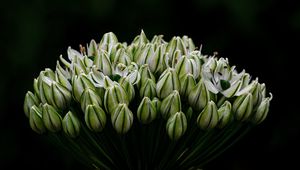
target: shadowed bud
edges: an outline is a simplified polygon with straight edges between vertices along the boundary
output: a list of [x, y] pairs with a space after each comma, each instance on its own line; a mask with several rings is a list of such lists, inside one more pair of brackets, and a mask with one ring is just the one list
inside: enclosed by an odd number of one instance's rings
[[151, 101], [155, 108], [156, 108], [158, 114], [160, 112], [161, 102], [157, 97], [154, 97], [152, 101]]
[[111, 60], [115, 65], [119, 63], [121, 63], [127, 66], [128, 65], [131, 63], [131, 59], [129, 55], [127, 53], [124, 48], [119, 49], [116, 53], [116, 55], [115, 55], [113, 60]]
[[212, 101], [209, 101], [206, 106], [203, 110], [199, 115], [197, 119], [197, 123], [200, 128], [204, 130], [207, 130], [215, 128], [217, 125], [219, 120], [217, 108], [216, 104]]
[[79, 102], [82, 94], [84, 90], [84, 89], [89, 88], [93, 90], [95, 90], [95, 87], [89, 78], [84, 74], [77, 75], [75, 75], [72, 80], [72, 87], [73, 95], [76, 101]]
[[73, 138], [77, 137], [80, 133], [80, 128], [81, 126], [80, 121], [76, 116], [75, 114], [70, 111], [64, 116], [62, 123], [64, 133], [68, 136], [72, 138]]
[[103, 74], [108, 76], [112, 75], [113, 71], [112, 65], [109, 59], [107, 52], [102, 50], [102, 51], [99, 52], [95, 57], [94, 62], [94, 66], [95, 64], [97, 68], [102, 72], [103, 72]]
[[262, 101], [258, 107], [258, 108], [254, 115], [253, 114], [252, 122], [256, 124], [260, 124], [263, 120], [264, 121], [268, 113], [269, 109], [270, 101], [271, 101], [273, 97], [271, 93], [270, 95], [272, 97], [268, 97], [262, 100]]
[[252, 94], [248, 93], [249, 94], [244, 94], [240, 96], [239, 95], [235, 101], [234, 101], [232, 109], [233, 109], [233, 113], [234, 113], [237, 120], [242, 121], [247, 121], [251, 114], [253, 109], [253, 105]]
[[85, 121], [88, 128], [93, 131], [97, 132], [101, 132], [105, 126], [106, 124], [106, 115], [102, 108], [96, 105], [89, 105], [86, 107], [85, 114]]
[[39, 100], [32, 92], [28, 91], [25, 96], [25, 98], [23, 108], [26, 116], [29, 117], [31, 107], [34, 105], [38, 106], [39, 104]]
[[98, 96], [94, 90], [88, 88], [86, 89], [85, 89], [81, 96], [80, 101], [82, 111], [85, 112], [87, 106], [90, 105], [95, 105], [101, 107], [102, 107], [102, 101], [100, 97]]
[[184, 113], [180, 111], [176, 113], [168, 119], [166, 126], [167, 132], [171, 140], [177, 140], [182, 136], [183, 136], [187, 128], [187, 121], [186, 117]]
[[181, 95], [185, 98], [187, 98], [189, 95], [192, 89], [196, 86], [196, 82], [193, 76], [193, 75], [188, 73], [188, 74], [185, 75], [180, 78], [181, 87], [180, 92]]
[[141, 87], [139, 93], [140, 91], [140, 96], [141, 98], [146, 97], [148, 97], [152, 99], [152, 98], [156, 96], [156, 87], [155, 82], [151, 79], [147, 79], [146, 81], [142, 83]]
[[227, 124], [231, 122], [233, 117], [232, 118], [232, 114], [231, 107], [232, 107], [230, 102], [226, 101], [225, 101], [223, 105], [218, 109], [219, 122], [218, 127], [221, 128], [225, 127]]
[[46, 103], [46, 104], [43, 105], [42, 114], [42, 119], [45, 126], [49, 131], [53, 132], [57, 132], [61, 130], [62, 124], [62, 119], [60, 115], [55, 109], [54, 107]]
[[41, 134], [47, 131], [46, 130], [46, 129], [42, 119], [42, 113], [41, 111], [37, 106], [33, 105], [30, 110], [29, 119], [30, 126], [36, 133]]
[[104, 104], [106, 111], [110, 114], [112, 114], [113, 113], [115, 108], [121, 103], [129, 104], [129, 102], [128, 97], [126, 92], [123, 88], [123, 87], [118, 84], [116, 84], [111, 87], [107, 89], [106, 89], [104, 97]]
[[141, 66], [142, 65], [147, 64], [147, 62], [149, 59], [150, 58], [154, 55], [154, 48], [153, 44], [147, 44], [141, 51], [137, 58], [136, 59], [136, 63]]
[[167, 119], [173, 115], [177, 112], [181, 111], [181, 103], [180, 96], [177, 90], [174, 90], [173, 92], [162, 101], [160, 109], [161, 114], [164, 119]]
[[156, 108], [148, 97], [144, 97], [139, 106], [137, 110], [137, 117], [140, 122], [144, 124], [148, 124], [150, 123], [156, 118], [157, 112]]
[[188, 97], [188, 101], [191, 106], [197, 111], [201, 111], [207, 104], [210, 99], [209, 92], [206, 87], [203, 81], [201, 79], [196, 86], [191, 90]]
[[134, 87], [127, 79], [123, 78], [121, 78], [119, 82], [120, 84], [123, 88], [127, 94], [129, 102], [133, 100], [135, 96], [135, 91]]
[[160, 77], [157, 83], [156, 88], [157, 96], [162, 99], [166, 97], [170, 94], [175, 90], [180, 91], [180, 82], [177, 74], [175, 70], [175, 69], [170, 68], [166, 70], [165, 70]]
[[186, 55], [187, 53], [186, 48], [181, 38], [179, 37], [173, 37], [169, 43], [168, 44], [166, 48], [166, 53], [169, 53], [170, 57], [169, 60], [169, 64], [171, 64], [173, 60], [174, 56], [174, 54], [177, 50], [182, 52], [182, 55]]
[[87, 54], [88, 56], [92, 56], [95, 57], [97, 55], [98, 51], [98, 46], [95, 40], [93, 39], [92, 39], [87, 47]]
[[164, 64], [164, 58], [166, 45], [160, 45], [155, 51], [153, 55], [148, 58], [147, 63], [151, 72], [154, 73], [160, 73], [166, 68], [166, 64]]
[[129, 131], [133, 123], [133, 115], [131, 111], [129, 109], [127, 105], [128, 104], [121, 103], [123, 104], [118, 104], [114, 111], [111, 115], [111, 118], [112, 124], [115, 130], [120, 134], [124, 134]]

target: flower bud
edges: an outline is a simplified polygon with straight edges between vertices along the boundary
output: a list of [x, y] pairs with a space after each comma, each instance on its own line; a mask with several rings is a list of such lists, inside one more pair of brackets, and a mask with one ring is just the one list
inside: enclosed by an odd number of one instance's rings
[[72, 96], [70, 91], [65, 87], [59, 84], [60, 83], [53, 82], [51, 86], [52, 93], [53, 99], [53, 103], [52, 103], [57, 109], [62, 110], [66, 109], [69, 105], [72, 99]]
[[148, 44], [143, 48], [142, 49], [140, 53], [137, 57], [136, 59], [136, 63], [141, 66], [142, 65], [146, 64], [149, 58], [151, 58], [154, 54], [154, 48], [153, 44]]
[[98, 51], [98, 46], [96, 42], [94, 42], [96, 41], [92, 39], [89, 44], [87, 48], [87, 54], [88, 56], [92, 56], [95, 57], [97, 55]]
[[225, 127], [226, 125], [232, 121], [232, 114], [231, 107], [232, 107], [230, 102], [226, 101], [225, 101], [223, 105], [218, 109], [218, 113], [219, 121], [218, 127], [221, 128]]
[[120, 134], [124, 134], [129, 131], [133, 123], [133, 115], [131, 111], [129, 109], [127, 105], [128, 104], [120, 103], [122, 104], [118, 104], [114, 111], [111, 115], [111, 118], [112, 124], [115, 130]]
[[33, 105], [30, 110], [29, 119], [30, 126], [36, 133], [41, 134], [47, 131], [46, 130], [46, 129], [42, 119], [42, 114], [41, 110], [37, 106]]
[[72, 90], [72, 86], [67, 77], [64, 76], [62, 72], [58, 69], [57, 68], [55, 73], [56, 77], [56, 82], [58, 82], [70, 91]]
[[155, 82], [151, 79], [148, 78], [144, 83], [142, 83], [141, 87], [139, 93], [140, 91], [140, 96], [141, 98], [146, 97], [148, 97], [152, 99], [152, 98], [156, 96], [156, 87]]
[[138, 87], [141, 88], [141, 87], [148, 79], [152, 79], [154, 82], [155, 84], [155, 78], [153, 74], [151, 72], [147, 64], [143, 65], [142, 65], [139, 70], [139, 71], [141, 78], [139, 84], [138, 82]]
[[200, 128], [204, 130], [207, 130], [212, 129], [217, 126], [219, 120], [217, 108], [216, 104], [212, 101], [209, 101], [205, 107], [199, 115], [197, 119], [197, 123]]
[[184, 113], [180, 111], [176, 113], [168, 119], [166, 126], [167, 132], [170, 138], [170, 139], [175, 141], [179, 139], [182, 135], [183, 136], [186, 131], [187, 127], [187, 121], [186, 117]]
[[106, 111], [110, 114], [112, 114], [113, 113], [115, 108], [121, 103], [129, 104], [129, 102], [128, 97], [126, 92], [123, 88], [123, 87], [118, 84], [116, 84], [106, 89], [104, 96], [104, 104]]
[[240, 96], [239, 95], [235, 101], [234, 101], [232, 109], [233, 109], [233, 113], [235, 114], [236, 119], [240, 121], [244, 121], [248, 119], [250, 116], [252, 112], [253, 108], [253, 103], [252, 94], [250, 93], [246, 94], [244, 94]]
[[273, 97], [272, 98], [272, 93], [271, 95], [270, 93], [271, 97], [268, 97], [262, 100], [262, 101], [259, 105], [257, 110], [253, 116], [252, 121], [252, 122], [256, 124], [260, 124], [263, 120], [264, 121], [268, 113], [269, 109], [270, 101], [271, 101]]
[[131, 63], [131, 59], [129, 55], [127, 53], [124, 48], [122, 48], [117, 51], [115, 56], [113, 60], [110, 60], [116, 65], [119, 63], [121, 63], [127, 66], [128, 65]]
[[42, 112], [42, 119], [45, 126], [49, 131], [53, 132], [57, 132], [61, 130], [62, 123], [62, 119], [60, 115], [55, 109], [54, 107], [46, 103], [46, 104], [43, 105]]
[[157, 83], [156, 88], [157, 96], [162, 99], [166, 97], [173, 92], [173, 90], [181, 91], [180, 90], [180, 82], [177, 74], [175, 70], [171, 68], [165, 70], [160, 77]]
[[165, 49], [165, 45], [160, 45], [155, 51], [153, 55], [152, 55], [147, 59], [147, 63], [151, 72], [153, 73], [162, 72], [162, 71], [164, 68], [163, 63], [162, 65], [163, 58], [165, 54], [164, 53]]
[[198, 78], [200, 72], [198, 66], [197, 68], [197, 64], [194, 60], [187, 57], [186, 56], [182, 56], [179, 60], [177, 64], [175, 65], [175, 69], [180, 78], [186, 75], [187, 74], [192, 74], [196, 80], [197, 77]]
[[95, 105], [101, 107], [102, 107], [102, 101], [100, 97], [98, 96], [94, 90], [88, 88], [86, 89], [85, 89], [81, 96], [80, 101], [82, 111], [85, 112], [87, 106], [90, 105]]
[[40, 98], [42, 103], [48, 103], [52, 104], [53, 102], [53, 96], [51, 88], [51, 86], [53, 82], [53, 80], [48, 77], [41, 75], [40, 74], [38, 81], [39, 86], [39, 90]]
[[38, 106], [39, 104], [39, 100], [32, 92], [28, 91], [25, 96], [25, 98], [23, 108], [26, 116], [29, 117], [31, 107], [34, 105]]
[[74, 138], [78, 136], [79, 136], [80, 132], [80, 129], [81, 125], [80, 121], [75, 114], [70, 111], [64, 116], [62, 123], [64, 133], [68, 136], [72, 138]]
[[182, 97], [187, 98], [189, 95], [192, 89], [196, 86], [196, 82], [193, 75], [188, 73], [188, 74], [185, 75], [180, 78], [181, 87], [180, 92], [181, 96], [184, 96]]
[[89, 88], [93, 90], [95, 90], [95, 87], [89, 78], [84, 74], [77, 75], [75, 75], [72, 79], [72, 87], [73, 95], [75, 99], [75, 100], [79, 102], [80, 100], [80, 98], [84, 90], [84, 89]]
[[114, 45], [115, 46], [118, 42], [118, 40], [115, 34], [111, 32], [107, 33], [105, 33], [102, 38], [99, 44], [99, 49], [105, 50], [106, 51], [110, 54], [111, 51]]
[[154, 106], [156, 109], [157, 113], [159, 113], [161, 105], [161, 101], [156, 97], [154, 97], [152, 101], [151, 101]]
[[132, 43], [140, 47], [148, 43], [149, 41], [146, 36], [143, 30], [142, 29], [140, 35], [136, 36], [133, 41]]
[[106, 124], [106, 115], [102, 108], [96, 105], [89, 105], [86, 107], [85, 114], [85, 121], [88, 128], [93, 131], [97, 132], [101, 132], [105, 126]]
[[100, 69], [101, 72], [103, 72], [103, 74], [108, 76], [112, 75], [113, 71], [112, 65], [109, 59], [107, 52], [102, 50], [101, 52], [96, 55], [94, 61], [94, 66], [95, 64], [97, 68]]
[[180, 96], [177, 90], [174, 90], [173, 92], [162, 101], [160, 109], [161, 114], [164, 119], [167, 119], [173, 115], [177, 112], [181, 111], [181, 103]]
[[148, 97], [144, 97], [139, 106], [137, 110], [137, 117], [140, 122], [144, 124], [148, 124], [150, 123], [156, 118], [157, 112], [156, 108]]
[[132, 101], [134, 99], [135, 95], [135, 91], [134, 87], [127, 79], [123, 78], [121, 78], [119, 82], [120, 84], [123, 88], [127, 94], [129, 102], [130, 101]]
[[201, 79], [196, 86], [191, 90], [188, 97], [188, 101], [191, 106], [197, 111], [201, 111], [207, 104], [210, 99], [209, 91], [207, 89], [203, 81]]
[[173, 37], [169, 43], [168, 44], [166, 48], [166, 53], [169, 53], [170, 57], [169, 60], [169, 64], [171, 64], [170, 62], [174, 61], [173, 60], [175, 51], [177, 51], [177, 50], [182, 52], [182, 55], [186, 55], [187, 53], [186, 48], [181, 38], [179, 37]]
[[195, 50], [195, 46], [192, 39], [187, 36], [183, 36], [182, 39], [182, 40], [186, 47], [187, 51], [191, 52]]
[[131, 72], [126, 76], [126, 80], [127, 80], [133, 85], [138, 84], [140, 82], [141, 76], [138, 70], [136, 70]]

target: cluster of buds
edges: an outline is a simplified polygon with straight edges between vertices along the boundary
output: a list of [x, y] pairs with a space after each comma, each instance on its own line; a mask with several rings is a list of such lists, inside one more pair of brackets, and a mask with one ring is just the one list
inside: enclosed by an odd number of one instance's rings
[[35, 132], [41, 134], [47, 131], [55, 133], [62, 131], [68, 136], [74, 138], [78, 136], [83, 125], [93, 132], [102, 132], [109, 121], [118, 134], [125, 134], [133, 128], [133, 123], [150, 124], [154, 121], [165, 121], [165, 130], [171, 140], [178, 140], [187, 132], [188, 126], [196, 126], [204, 131], [216, 128], [223, 128], [233, 122], [244, 122], [259, 124], [266, 118], [272, 96], [266, 96], [266, 89], [265, 84], [259, 83], [257, 79], [251, 80], [251, 76], [244, 71], [238, 72], [235, 67], [229, 65], [228, 59], [204, 55], [195, 46], [191, 38], [186, 36], [180, 37], [173, 37], [169, 42], [165, 41], [161, 35], [153, 37], [150, 42], [143, 31], [130, 44], [120, 43], [115, 35], [111, 32], [104, 34], [99, 44], [93, 40], [85, 47], [81, 47], [80, 52], [68, 47], [67, 53], [68, 59], [64, 59], [61, 55], [54, 71], [48, 68], [40, 72], [39, 76], [34, 79], [33, 92], [28, 91], [25, 97], [24, 107], [25, 115], [29, 118], [30, 126]]

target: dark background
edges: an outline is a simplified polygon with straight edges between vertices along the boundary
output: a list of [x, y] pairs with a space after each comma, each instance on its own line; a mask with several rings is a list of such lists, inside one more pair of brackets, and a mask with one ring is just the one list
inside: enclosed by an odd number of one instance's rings
[[210, 54], [216, 51], [223, 57], [228, 57], [231, 64], [236, 65], [238, 70], [245, 68], [254, 78], [259, 77], [260, 82], [265, 82], [268, 90], [274, 95], [269, 114], [265, 122], [255, 128], [237, 144], [220, 157], [209, 164], [205, 169], [239, 169], [243, 170], [252, 169], [290, 169], [294, 166], [299, 167], [299, 151], [300, 117], [298, 100], [299, 82], [299, 67], [296, 60], [299, 56], [300, 14], [300, 6], [291, 0], [214, 0], [184, 1], [180, 2], [155, 0], [140, 1], [92, 0], [81, 1], [75, 0], [57, 0], [45, 1], [37, 0], [23, 1], [9, 0], [1, 3], [0, 8], [0, 109], [0, 169], [13, 169], [17, 167], [32, 169], [83, 169], [80, 164], [73, 160], [71, 156], [48, 144], [43, 138], [32, 131], [23, 111], [23, 104], [24, 96], [27, 90], [32, 90], [33, 79], [46, 67], [55, 68], [55, 64], [60, 54], [66, 55], [67, 46], [77, 49], [79, 44], [85, 44], [94, 39], [99, 42], [103, 34], [110, 31], [114, 32], [120, 41], [130, 42], [143, 28], [149, 39], [156, 34], [163, 34], [167, 41], [174, 35], [186, 35], [191, 36], [197, 46], [203, 43], [203, 53]]

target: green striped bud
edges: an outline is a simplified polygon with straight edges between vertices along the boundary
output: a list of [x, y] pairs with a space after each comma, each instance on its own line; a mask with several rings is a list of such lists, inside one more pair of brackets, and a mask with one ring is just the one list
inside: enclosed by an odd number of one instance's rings
[[83, 74], [77, 75], [75, 75], [72, 79], [72, 87], [73, 95], [76, 101], [79, 102], [82, 94], [83, 92], [86, 88], [91, 88], [89, 89], [95, 90], [95, 87], [91, 81], [86, 75], [82, 73]]
[[207, 130], [215, 128], [217, 125], [219, 120], [217, 108], [216, 104], [212, 101], [209, 101], [206, 106], [199, 115], [197, 119], [197, 123], [199, 127], [203, 130]]
[[197, 77], [198, 78], [200, 72], [198, 66], [197, 68], [197, 64], [196, 61], [185, 56], [182, 56], [179, 60], [177, 64], [175, 65], [175, 69], [179, 76], [179, 78], [180, 78], [186, 75], [187, 74], [192, 74], [196, 80]]
[[188, 74], [185, 75], [180, 78], [181, 88], [180, 87], [180, 92], [181, 96], [185, 97], [183, 98], [188, 98], [189, 95], [192, 89], [196, 86], [196, 82], [193, 75], [188, 73]]
[[35, 131], [35, 132], [39, 134], [44, 134], [42, 133], [46, 132], [46, 129], [42, 119], [42, 114], [41, 109], [34, 105], [33, 105], [30, 110], [29, 118], [29, 122], [31, 129]]
[[62, 119], [60, 115], [53, 106], [50, 105], [46, 103], [46, 104], [43, 105], [42, 112], [42, 119], [45, 126], [49, 131], [53, 132], [57, 132], [61, 130], [62, 126]]
[[164, 62], [165, 51], [166, 45], [160, 45], [155, 51], [153, 55], [148, 58], [147, 63], [151, 72], [154, 73], [160, 73], [166, 68], [166, 64]]
[[187, 127], [187, 121], [186, 117], [184, 113], [180, 111], [176, 113], [168, 119], [166, 126], [167, 132], [170, 139], [175, 141], [179, 139], [182, 135], [183, 136], [186, 131]]
[[187, 53], [185, 45], [180, 37], [173, 37], [169, 43], [168, 44], [166, 48], [166, 53], [168, 53], [170, 57], [169, 60], [169, 65], [171, 65], [174, 57], [176, 55], [174, 55], [177, 50], [181, 52], [183, 54], [181, 55], [186, 55]]
[[120, 84], [126, 92], [128, 97], [129, 102], [133, 100], [135, 96], [135, 90], [133, 84], [128, 81], [127, 79], [123, 78], [122, 77], [119, 81]]
[[70, 91], [72, 90], [72, 86], [67, 77], [62, 73], [60, 69], [57, 68], [55, 74], [56, 82], [58, 82]]
[[140, 96], [141, 98], [146, 97], [148, 97], [152, 99], [152, 98], [156, 96], [156, 86], [155, 82], [151, 79], [147, 79], [146, 81], [142, 83], [141, 87], [139, 93], [140, 91]]
[[175, 70], [176, 69], [169, 68], [163, 72], [158, 81], [156, 87], [157, 96], [162, 99], [166, 97], [170, 94], [175, 90], [180, 91], [180, 82], [177, 74]]
[[96, 105], [88, 105], [86, 108], [84, 118], [85, 116], [85, 122], [88, 128], [93, 131], [97, 132], [101, 132], [104, 128], [106, 124], [106, 115], [103, 109], [100, 107]]
[[155, 106], [150, 99], [151, 98], [145, 97], [144, 97], [139, 106], [137, 110], [137, 117], [140, 122], [144, 124], [148, 124], [152, 122], [156, 117], [157, 115], [157, 111]]
[[271, 97], [268, 97], [262, 100], [262, 101], [259, 105], [257, 110], [253, 116], [252, 121], [252, 122], [256, 124], [260, 124], [263, 120], [264, 121], [268, 113], [269, 109], [270, 101], [271, 101], [273, 97], [272, 98], [272, 93], [271, 95], [270, 93]]
[[203, 81], [201, 79], [196, 86], [191, 90], [188, 97], [188, 101], [191, 106], [197, 111], [201, 111], [207, 104], [210, 99], [209, 92], [206, 87]]
[[116, 84], [106, 89], [104, 96], [104, 104], [106, 111], [110, 114], [112, 114], [117, 106], [121, 103], [129, 104], [129, 102], [128, 97], [126, 92], [123, 88], [123, 87], [118, 84]]
[[95, 64], [97, 68], [102, 72], [104, 73], [102, 74], [109, 76], [113, 74], [113, 68], [110, 60], [109, 59], [108, 55], [106, 51], [100, 51], [95, 57], [94, 62], [94, 66]]
[[158, 114], [160, 112], [161, 102], [157, 97], [154, 97], [152, 101], [151, 101], [155, 108], [156, 108]]
[[53, 103], [52, 103], [54, 107], [60, 110], [63, 110], [69, 107], [70, 103], [72, 99], [72, 96], [70, 91], [65, 87], [59, 84], [60, 83], [53, 82], [51, 86], [52, 93], [53, 99]]
[[167, 119], [173, 115], [177, 112], [181, 111], [181, 102], [179, 92], [176, 90], [173, 91], [173, 92], [162, 101], [160, 109], [161, 114], [164, 119]]
[[129, 131], [133, 123], [133, 115], [129, 108], [128, 108], [127, 104], [121, 103], [122, 104], [118, 104], [114, 111], [111, 115], [111, 121], [114, 128], [119, 134], [124, 134]]
[[88, 56], [92, 56], [95, 57], [97, 55], [98, 51], [98, 46], [95, 40], [93, 39], [92, 39], [87, 47], [87, 54]]
[[232, 109], [231, 103], [227, 101], [225, 101], [222, 106], [218, 109], [219, 122], [218, 127], [221, 128], [225, 127], [227, 124], [231, 122], [233, 117], [232, 116], [232, 112], [231, 107]]
[[136, 63], [141, 66], [142, 65], [146, 64], [150, 57], [151, 58], [154, 54], [154, 48], [153, 44], [147, 44], [141, 51], [137, 58], [136, 59]]
[[23, 107], [26, 117], [29, 117], [31, 107], [34, 105], [38, 106], [39, 104], [39, 100], [32, 92], [28, 91], [25, 96], [24, 104]]
[[234, 101], [232, 109], [233, 109], [233, 113], [235, 114], [236, 119], [240, 121], [244, 121], [248, 120], [248, 119], [251, 115], [253, 108], [253, 98], [251, 93], [247, 93], [237, 97], [238, 98]]
[[111, 32], [108, 33], [105, 33], [102, 38], [99, 44], [99, 49], [100, 49], [104, 50], [108, 52], [109, 55], [112, 49], [118, 42], [118, 40], [115, 34]]
[[80, 129], [81, 125], [80, 121], [77, 117], [73, 112], [69, 111], [64, 117], [62, 123], [64, 133], [68, 136], [72, 138], [74, 138], [78, 136], [79, 136], [80, 132]]
[[148, 79], [152, 79], [155, 83], [155, 78], [153, 74], [151, 72], [147, 64], [143, 65], [142, 65], [139, 70], [139, 71], [141, 78], [138, 84], [138, 87], [141, 88], [141, 87]]
[[82, 111], [85, 112], [87, 106], [90, 105], [95, 105], [101, 107], [102, 107], [102, 101], [100, 97], [98, 96], [94, 90], [88, 88], [86, 89], [85, 89], [81, 96], [80, 101]]
[[116, 53], [116, 55], [115, 55], [113, 60], [110, 60], [116, 65], [119, 63], [121, 63], [127, 66], [131, 63], [131, 59], [129, 55], [127, 53], [124, 48], [119, 49]]
[[182, 40], [185, 45], [188, 52], [191, 52], [195, 50], [195, 46], [193, 40], [187, 36], [183, 36], [182, 39]]

